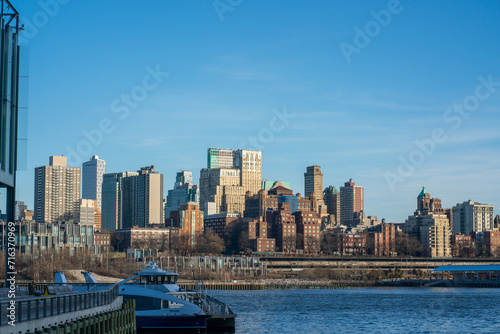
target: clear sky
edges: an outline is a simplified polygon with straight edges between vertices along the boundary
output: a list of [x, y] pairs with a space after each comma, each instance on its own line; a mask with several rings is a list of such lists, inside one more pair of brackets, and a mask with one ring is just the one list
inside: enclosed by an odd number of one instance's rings
[[11, 0], [19, 12], [26, 29], [22, 34], [22, 42], [29, 47], [29, 108], [26, 170], [18, 173], [18, 200], [24, 200], [33, 209], [34, 167], [48, 164], [49, 155], [68, 155], [71, 166], [79, 166], [96, 153], [107, 162], [107, 172], [135, 171], [146, 165], [154, 165], [165, 177], [165, 191], [173, 187], [176, 171], [191, 170], [197, 183], [200, 169], [206, 167], [207, 147], [261, 149], [263, 156], [263, 178], [288, 181], [295, 192], [304, 193], [303, 175], [308, 165], [320, 165], [324, 174], [324, 186], [333, 185], [338, 188], [351, 178], [365, 189], [365, 212], [393, 222], [401, 222], [415, 210], [417, 196], [424, 184], [432, 196], [441, 198], [446, 208], [469, 199], [500, 207], [500, 42], [500, 1], [303, 1], [287, 0], [263, 1], [237, 0], [197, 1], [51, 0], [31, 1]]

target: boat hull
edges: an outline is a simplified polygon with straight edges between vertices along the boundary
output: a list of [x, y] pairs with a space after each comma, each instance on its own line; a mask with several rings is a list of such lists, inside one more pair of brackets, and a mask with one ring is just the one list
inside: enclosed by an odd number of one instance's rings
[[149, 332], [154, 332], [162, 330], [176, 330], [183, 329], [187, 330], [196, 329], [205, 329], [207, 325], [205, 316], [183, 316], [179, 315], [171, 316], [142, 316], [136, 315], [136, 327], [138, 331], [142, 333]]
[[207, 319], [207, 329], [217, 331], [230, 331], [235, 329], [235, 314], [234, 316], [218, 317], [216, 316], [212, 317], [208, 316]]

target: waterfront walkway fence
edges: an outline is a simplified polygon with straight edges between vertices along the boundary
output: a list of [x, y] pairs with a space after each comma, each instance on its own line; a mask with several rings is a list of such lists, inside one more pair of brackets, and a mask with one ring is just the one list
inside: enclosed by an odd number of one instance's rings
[[[62, 295], [36, 296], [30, 295], [20, 296], [16, 298], [4, 298], [0, 299], [0, 327], [7, 325], [9, 321], [14, 320], [15, 324], [54, 316], [58, 316], [73, 312], [91, 309], [112, 304], [119, 297], [119, 285], [115, 284], [106, 290], [102, 290], [86, 292], [75, 292]], [[12, 314], [14, 318], [8, 317]], [[13, 309], [11, 305], [14, 305]]]

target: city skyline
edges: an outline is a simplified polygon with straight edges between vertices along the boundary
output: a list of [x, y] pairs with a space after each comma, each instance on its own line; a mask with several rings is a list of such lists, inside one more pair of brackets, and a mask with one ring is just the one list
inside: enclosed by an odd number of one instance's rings
[[[468, 200], [500, 206], [499, 177], [500, 135], [497, 129], [500, 75], [497, 71], [500, 47], [494, 43], [499, 26], [499, 4], [493, 1], [474, 3], [445, 1], [432, 4], [406, 1], [394, 2], [318, 2], [313, 5], [298, 1], [267, 3], [243, 2], [222, 13], [209, 2], [162, 3], [156, 2], [140, 7], [134, 2], [71, 2], [50, 7], [13, 0], [26, 28], [22, 42], [30, 48], [30, 91], [26, 171], [19, 171], [17, 198], [33, 208], [34, 168], [43, 165], [50, 155], [68, 155], [68, 165], [77, 167], [96, 154], [106, 160], [108, 172], [135, 171], [141, 166], [154, 164], [165, 177], [165, 194], [175, 179], [176, 171], [193, 171], [195, 183], [199, 184], [199, 170], [206, 165], [206, 147], [221, 147], [262, 151], [262, 175], [264, 179], [288, 181], [295, 192], [303, 193], [303, 174], [307, 166], [319, 165], [323, 173], [323, 189], [333, 184], [337, 189], [350, 178], [365, 188], [365, 213], [401, 223], [414, 211], [414, 200], [423, 185], [448, 208]], [[93, 17], [94, 25], [84, 24], [81, 17]], [[137, 97], [132, 101], [123, 101], [123, 94]], [[71, 162], [72, 151], [81, 157]], [[90, 146], [85, 155], [77, 153]], [[132, 20], [145, 23], [131, 25]]]

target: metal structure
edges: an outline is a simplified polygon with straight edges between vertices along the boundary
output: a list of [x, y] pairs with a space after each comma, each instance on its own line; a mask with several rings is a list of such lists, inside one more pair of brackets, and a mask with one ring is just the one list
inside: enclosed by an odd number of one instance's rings
[[[15, 206], [15, 194], [17, 162], [18, 97], [19, 77], [19, 57], [18, 34], [21, 29], [19, 19], [19, 14], [8, 0], [0, 0], [1, 9], [0, 54], [0, 155], [0, 188], [6, 188], [7, 195], [6, 202], [6, 222], [14, 222]], [[7, 283], [8, 261], [8, 247], [4, 247], [5, 257], [5, 280]], [[5, 233], [5, 242], [8, 239], [8, 233]]]

